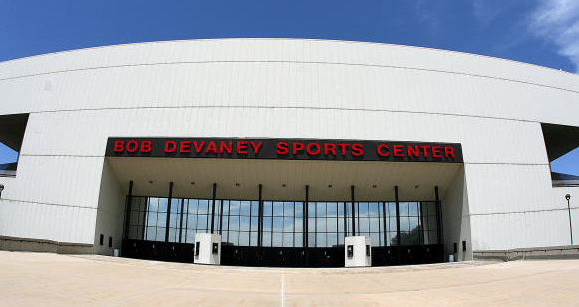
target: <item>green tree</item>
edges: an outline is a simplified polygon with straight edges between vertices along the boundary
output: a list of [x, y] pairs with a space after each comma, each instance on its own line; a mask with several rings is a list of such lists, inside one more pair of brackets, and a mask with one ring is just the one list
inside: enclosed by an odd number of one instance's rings
[[[416, 245], [421, 244], [421, 240], [420, 239], [422, 231], [422, 227], [419, 225], [413, 229], [409, 232], [401, 232], [402, 245]], [[398, 240], [398, 236], [396, 234], [391, 240], [391, 245], [397, 245]]]

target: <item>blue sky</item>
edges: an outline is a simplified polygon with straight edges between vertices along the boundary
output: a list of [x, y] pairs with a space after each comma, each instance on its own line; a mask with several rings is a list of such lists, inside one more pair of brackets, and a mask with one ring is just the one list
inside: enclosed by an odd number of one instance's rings
[[[35, 0], [18, 1], [12, 0], [0, 0], [0, 61], [51, 52], [97, 46], [147, 41], [206, 38], [241, 37], [279, 37], [312, 38], [381, 42], [453, 50], [516, 60], [573, 72], [579, 71], [579, 0], [411, 0], [347, 1], [340, 0], [278, 1], [218, 1], [173, 0], [169, 1], [125, 0], [121, 1]], [[579, 149], [553, 163], [553, 170], [579, 175]], [[0, 145], [0, 164], [16, 158]]]

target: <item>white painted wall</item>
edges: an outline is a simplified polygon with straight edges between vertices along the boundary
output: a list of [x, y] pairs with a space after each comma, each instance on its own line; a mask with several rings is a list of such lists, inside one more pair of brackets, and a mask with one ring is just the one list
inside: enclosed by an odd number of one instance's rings
[[[124, 220], [125, 216], [125, 193], [121, 185], [117, 180], [107, 162], [104, 162], [100, 189], [94, 240], [95, 253], [110, 255], [112, 256], [115, 248], [121, 250]], [[104, 234], [104, 240], [103, 245], [100, 245], [100, 235]], [[108, 246], [109, 237], [113, 238], [112, 248]]]
[[[472, 238], [477, 240], [479, 235], [484, 238], [484, 234], [471, 233], [470, 217], [469, 210], [468, 191], [464, 168], [462, 168], [456, 175], [450, 187], [445, 194], [441, 196], [442, 223], [443, 237], [445, 260], [448, 259], [448, 255], [454, 255], [455, 261], [472, 260]], [[462, 241], [466, 241], [467, 245], [467, 250], [465, 254], [462, 250]], [[454, 253], [454, 243], [457, 243], [457, 254]]]
[[[579, 187], [558, 187], [553, 189], [553, 202], [559, 204], [562, 209], [564, 217], [562, 219], [561, 224], [561, 228], [566, 228], [568, 233], [570, 233], [569, 229], [569, 212], [567, 202], [565, 198], [565, 195], [569, 194], [571, 197], [569, 201], [569, 205], [571, 213], [571, 222], [573, 234], [573, 245], [579, 245]], [[563, 245], [570, 244], [570, 234], [567, 237], [569, 241], [568, 241]]]
[[[367, 43], [282, 39], [225, 39], [150, 43], [94, 48], [39, 56], [0, 63], [0, 114], [31, 112], [23, 144], [16, 178], [0, 178], [7, 187], [0, 201], [0, 235], [92, 244], [98, 239], [95, 232], [113, 227], [119, 218], [106, 215], [121, 210], [113, 205], [126, 190], [127, 182], [117, 183], [102, 160], [108, 136], [264, 137], [459, 142], [463, 145], [465, 182], [456, 181], [456, 188], [445, 196], [455, 206], [459, 206], [461, 185], [467, 185], [468, 215], [469, 227], [460, 223], [461, 234], [472, 230], [472, 250], [498, 249], [569, 244], [567, 206], [551, 186], [548, 161], [539, 122], [579, 126], [579, 79], [577, 75], [517, 62], [441, 50]], [[460, 224], [450, 221], [445, 230]]]

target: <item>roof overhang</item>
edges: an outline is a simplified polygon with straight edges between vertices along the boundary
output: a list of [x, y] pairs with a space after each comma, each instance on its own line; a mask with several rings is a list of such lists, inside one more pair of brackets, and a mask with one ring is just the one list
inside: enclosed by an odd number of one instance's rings
[[29, 115], [30, 114], [27, 113], [23, 114], [1, 115], [0, 118], [0, 142], [4, 144], [12, 149], [16, 151], [20, 151]]
[[549, 124], [541, 123], [544, 138], [549, 161], [553, 161], [571, 151], [579, 146], [579, 127], [562, 125]]
[[463, 163], [378, 162], [374, 161], [302, 161], [247, 159], [187, 159], [128, 157], [107, 157], [106, 160], [127, 193], [129, 181], [133, 180], [133, 195], [150, 196], [168, 196], [169, 181], [174, 183], [173, 197], [212, 198], [212, 184], [217, 182], [217, 199], [258, 199], [258, 185], [263, 184], [262, 198], [268, 200], [303, 200], [305, 196], [305, 186], [310, 185], [310, 200], [343, 201], [351, 201], [351, 186], [355, 186], [355, 200], [367, 201], [394, 200], [394, 186], [399, 186], [400, 200], [435, 200], [434, 187], [438, 185], [440, 195], [444, 195]]

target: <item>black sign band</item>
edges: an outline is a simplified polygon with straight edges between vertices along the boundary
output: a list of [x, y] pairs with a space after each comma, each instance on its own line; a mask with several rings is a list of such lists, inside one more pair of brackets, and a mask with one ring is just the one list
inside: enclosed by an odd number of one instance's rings
[[412, 162], [434, 162], [463, 163], [461, 145], [456, 143], [397, 142], [393, 141], [320, 140], [306, 139], [247, 139], [225, 138], [119, 138], [113, 137], [108, 139], [106, 151], [106, 156], [113, 157], [153, 157], [176, 158], [215, 158], [238, 159], [273, 159], [296, 160], [371, 161]]

